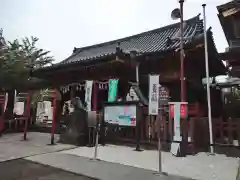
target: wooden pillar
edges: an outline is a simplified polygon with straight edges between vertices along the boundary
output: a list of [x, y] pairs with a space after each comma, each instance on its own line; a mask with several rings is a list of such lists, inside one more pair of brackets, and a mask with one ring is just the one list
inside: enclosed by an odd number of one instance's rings
[[76, 88], [75, 85], [71, 85], [70, 88], [70, 100], [72, 100], [75, 96], [75, 92]]
[[[98, 134], [97, 136], [98, 131], [99, 117], [97, 114], [97, 101], [98, 87], [98, 83], [95, 81], [93, 81], [92, 94], [91, 107], [91, 111], [95, 111], [96, 113], [96, 119], [97, 123], [96, 125], [96, 129], [92, 128], [94, 127], [89, 127], [89, 145], [92, 146], [90, 145], [94, 146], [94, 144], [96, 144], [97, 140]], [[96, 145], [95, 147], [95, 148], [98, 146]], [[96, 150], [94, 151], [97, 152]], [[93, 140], [90, 140], [91, 139]]]
[[92, 95], [93, 93], [92, 98], [93, 96], [92, 101], [92, 111], [97, 111], [98, 99], [97, 95], [98, 97], [98, 92], [99, 86], [98, 88], [99, 84], [95, 81], [93, 83], [93, 90]]

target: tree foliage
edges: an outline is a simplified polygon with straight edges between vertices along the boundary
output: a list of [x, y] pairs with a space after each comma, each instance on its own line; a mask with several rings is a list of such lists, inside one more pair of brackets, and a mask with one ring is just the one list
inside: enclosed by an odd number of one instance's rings
[[2, 88], [11, 89], [15, 89], [22, 84], [29, 82], [30, 76], [31, 76], [31, 72], [34, 68], [38, 68], [46, 66], [52, 64], [53, 60], [54, 60], [52, 56], [48, 56], [50, 52], [36, 47], [36, 43], [38, 42], [38, 38], [34, 37], [28, 38], [26, 37], [21, 40], [17, 39], [11, 42], [9, 42], [4, 46], [0, 48], [0, 87]]

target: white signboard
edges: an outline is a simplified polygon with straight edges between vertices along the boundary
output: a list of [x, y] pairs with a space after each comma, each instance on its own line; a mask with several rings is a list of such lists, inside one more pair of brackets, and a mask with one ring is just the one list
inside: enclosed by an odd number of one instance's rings
[[108, 106], [104, 108], [104, 121], [110, 124], [116, 124], [122, 126], [136, 126], [136, 105], [120, 105], [118, 106]]
[[159, 86], [159, 75], [150, 75], [149, 78], [149, 107], [148, 105], [149, 109], [148, 108], [149, 115], [158, 115], [158, 108], [159, 102], [158, 104], [159, 98], [159, 90], [158, 92]]
[[37, 105], [36, 121], [38, 123], [46, 123], [50, 124], [52, 123], [53, 113], [53, 109], [51, 101], [44, 101], [42, 102], [38, 102]]
[[23, 115], [24, 113], [24, 102], [16, 102], [14, 105], [14, 107], [13, 112], [17, 115]]
[[93, 81], [86, 81], [85, 96], [85, 101], [87, 105], [86, 109], [88, 110], [86, 111], [91, 111], [91, 105], [92, 91]]
[[[174, 121], [174, 130], [173, 128], [174, 133], [173, 140], [178, 142], [172, 142], [171, 145], [171, 153], [176, 156], [177, 156], [178, 152], [179, 152], [180, 146], [179, 142], [183, 141], [182, 140], [181, 131], [181, 120], [180, 116], [181, 112], [181, 104], [186, 104], [186, 102], [171, 102], [168, 104], [173, 105], [169, 107], [174, 109], [170, 110], [170, 111], [174, 112], [174, 117], [173, 115]], [[191, 142], [191, 138], [189, 136], [187, 140]]]
[[4, 113], [7, 107], [8, 99], [8, 93], [6, 93], [5, 98], [4, 109]]

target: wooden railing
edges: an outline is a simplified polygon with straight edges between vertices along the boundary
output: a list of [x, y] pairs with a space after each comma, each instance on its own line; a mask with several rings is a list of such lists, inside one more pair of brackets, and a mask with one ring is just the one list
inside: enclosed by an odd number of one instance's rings
[[224, 119], [220, 118], [218, 119], [213, 119], [213, 132], [214, 140], [215, 144], [234, 146], [239, 146], [240, 144], [240, 118], [232, 118]]
[[[161, 120], [159, 120], [160, 116], [155, 117], [147, 115], [144, 116], [144, 120], [142, 122], [140, 126], [140, 143], [143, 145], [153, 146], [157, 147], [157, 144], [159, 135], [160, 135], [162, 147], [165, 150], [169, 150], [173, 137], [173, 119], [169, 119], [167, 114], [165, 114]], [[125, 127], [119, 128], [113, 127], [115, 128], [108, 128], [107, 133], [107, 141], [111, 142], [112, 143], [129, 143], [134, 144], [136, 141], [136, 128], [132, 127]], [[193, 126], [193, 121], [184, 121], [187, 122], [186, 127], [190, 141], [189, 142], [189, 147], [191, 147], [191, 152], [194, 152], [193, 139], [194, 135], [192, 130], [194, 129]]]

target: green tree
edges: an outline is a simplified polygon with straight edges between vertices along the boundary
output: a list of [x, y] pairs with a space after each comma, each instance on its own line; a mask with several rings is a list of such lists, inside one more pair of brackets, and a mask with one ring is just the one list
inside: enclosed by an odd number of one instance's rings
[[36, 47], [36, 43], [38, 42], [38, 38], [34, 37], [28, 38], [26, 37], [21, 40], [17, 40], [17, 39], [11, 42], [9, 42], [2, 48], [0, 48], [1, 49], [0, 54], [0, 85], [2, 88], [11, 89], [16, 89], [23, 84], [29, 83], [30, 81], [31, 71], [35, 68], [40, 68], [49, 65], [51, 65], [53, 61], [54, 60], [52, 56], [48, 56], [50, 52]]
[[[35, 37], [28, 38], [26, 37], [20, 40], [17, 39], [13, 41], [5, 43], [5, 45], [0, 46], [0, 90], [6, 91], [12, 91], [16, 89], [18, 90], [30, 85], [34, 82], [38, 82], [39, 79], [33, 78], [31, 77], [31, 73], [33, 69], [51, 65], [54, 60], [52, 56], [49, 55], [50, 52], [39, 48], [38, 49], [36, 45], [39, 39]], [[36, 107], [36, 103], [49, 93], [49, 90], [38, 90], [31, 93], [31, 105]]]

